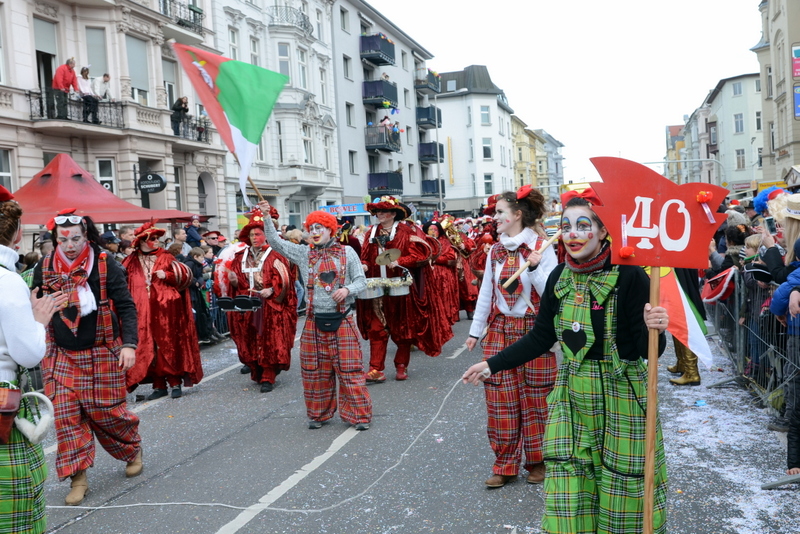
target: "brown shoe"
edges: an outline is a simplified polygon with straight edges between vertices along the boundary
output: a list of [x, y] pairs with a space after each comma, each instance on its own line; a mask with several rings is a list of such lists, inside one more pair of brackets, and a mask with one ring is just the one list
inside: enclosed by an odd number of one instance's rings
[[533, 465], [526, 478], [526, 482], [530, 484], [540, 484], [544, 481], [545, 477], [545, 463], [538, 463]]
[[493, 474], [490, 478], [485, 481], [485, 485], [489, 488], [496, 488], [503, 487], [507, 483], [517, 478], [517, 475], [507, 475]]
[[80, 471], [70, 477], [72, 478], [71, 489], [65, 500], [65, 504], [68, 506], [76, 506], [81, 504], [89, 490], [87, 477], [85, 470], [84, 471]]
[[136, 457], [133, 461], [127, 463], [125, 471], [126, 477], [130, 478], [135, 477], [141, 474], [143, 470], [143, 455], [141, 446]]

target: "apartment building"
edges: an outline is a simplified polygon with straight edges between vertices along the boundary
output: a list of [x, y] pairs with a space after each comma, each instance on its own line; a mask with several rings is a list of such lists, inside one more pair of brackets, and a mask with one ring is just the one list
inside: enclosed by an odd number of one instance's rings
[[[140, 206], [162, 209], [172, 208], [215, 216], [208, 225], [229, 231], [227, 208], [217, 200], [223, 195], [224, 150], [205, 117], [188, 81], [177, 66], [169, 40], [213, 49], [207, 1], [149, 0], [119, 4], [82, 0], [63, 2], [56, 0], [29, 2], [14, 0], [0, 6], [0, 27], [2, 31], [0, 77], [0, 181], [14, 192], [58, 153], [67, 153], [117, 196]], [[111, 98], [99, 103], [97, 116], [85, 121], [83, 103], [76, 94], [67, 97], [52, 88], [52, 80], [57, 67], [74, 57], [78, 74], [83, 66], [89, 66], [91, 78], [109, 73]], [[182, 95], [188, 96], [191, 107], [176, 136], [171, 124], [171, 105]], [[152, 172], [166, 177], [166, 189], [149, 194], [136, 188], [139, 177]]]
[[536, 129], [535, 132], [540, 138], [544, 140], [543, 145], [545, 156], [543, 166], [539, 171], [540, 181], [540, 189], [546, 199], [560, 201], [560, 195], [563, 189], [564, 182], [563, 155], [561, 150], [565, 145], [543, 129]]

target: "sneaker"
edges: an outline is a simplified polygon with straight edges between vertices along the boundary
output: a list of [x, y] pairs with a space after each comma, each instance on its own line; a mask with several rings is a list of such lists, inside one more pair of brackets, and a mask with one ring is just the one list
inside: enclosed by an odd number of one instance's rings
[[309, 420], [308, 423], [308, 428], [311, 429], [320, 429], [326, 421]]
[[251, 369], [248, 365], [244, 364], [240, 369], [240, 374], [249, 374], [251, 373]]
[[366, 381], [369, 382], [382, 383], [386, 381], [386, 377], [383, 372], [376, 369], [371, 369], [365, 376]]
[[262, 382], [260, 385], [260, 392], [263, 393], [269, 392], [273, 391], [275, 385], [269, 382]]
[[371, 424], [367, 423], [358, 423], [354, 425], [354, 429], [357, 431], [364, 431], [369, 429]]
[[182, 397], [182, 390], [180, 385], [172, 388], [171, 394], [171, 398], [176, 399]]
[[201, 339], [200, 341], [199, 339], [199, 344], [203, 345], [210, 344], [212, 341], [209, 339]]
[[147, 400], [155, 400], [160, 398], [165, 397], [169, 394], [168, 393], [167, 389], [153, 389], [152, 393], [147, 397]]
[[767, 426], [768, 430], [786, 433], [788, 432], [788, 422], [785, 418], [781, 417], [775, 417]]

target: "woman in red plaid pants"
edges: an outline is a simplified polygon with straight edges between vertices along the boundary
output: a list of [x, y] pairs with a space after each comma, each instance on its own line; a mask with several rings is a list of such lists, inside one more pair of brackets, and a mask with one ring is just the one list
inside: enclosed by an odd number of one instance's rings
[[[494, 212], [499, 240], [488, 252], [484, 274], [467, 345], [470, 351], [476, 346], [488, 323], [488, 332], [482, 342], [484, 359], [493, 356], [522, 337], [533, 326], [539, 306], [539, 297], [550, 273], [558, 262], [551, 248], [537, 252], [545, 240], [540, 221], [546, 210], [543, 194], [525, 185], [519, 191], [502, 193], [486, 210]], [[546, 398], [553, 386], [556, 373], [555, 354], [549, 352], [524, 366], [496, 374], [484, 382], [488, 417], [487, 430], [490, 444], [496, 456], [492, 476], [484, 482], [489, 489], [501, 487], [517, 477], [523, 450], [525, 454], [524, 466], [528, 471], [526, 482], [533, 484], [543, 483], [545, 472], [542, 453], [542, 444], [547, 414]], [[502, 285], [527, 261], [531, 262], [528, 270], [505, 289]]]

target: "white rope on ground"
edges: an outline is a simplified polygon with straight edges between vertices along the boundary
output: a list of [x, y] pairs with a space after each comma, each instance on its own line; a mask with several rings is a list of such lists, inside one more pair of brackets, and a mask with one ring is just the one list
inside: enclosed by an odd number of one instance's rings
[[[336, 503], [319, 509], [288, 509], [268, 506], [260, 509], [260, 511], [268, 510], [273, 511], [305, 514], [325, 512], [339, 507], [365, 495], [388, 474], [402, 463], [409, 451], [434, 423], [441, 413], [448, 399], [456, 387], [462, 381], [459, 377], [442, 400], [439, 408], [430, 421], [418, 434], [400, 456], [397, 462], [388, 468], [375, 480], [361, 492]], [[47, 506], [48, 509], [99, 510], [127, 508], [155, 506], [187, 506], [210, 507], [220, 507], [238, 510], [247, 510], [252, 508], [251, 506], [243, 507], [219, 503], [168, 502], [160, 503], [136, 503], [124, 505], [106, 505], [94, 507], [86, 506]]]

